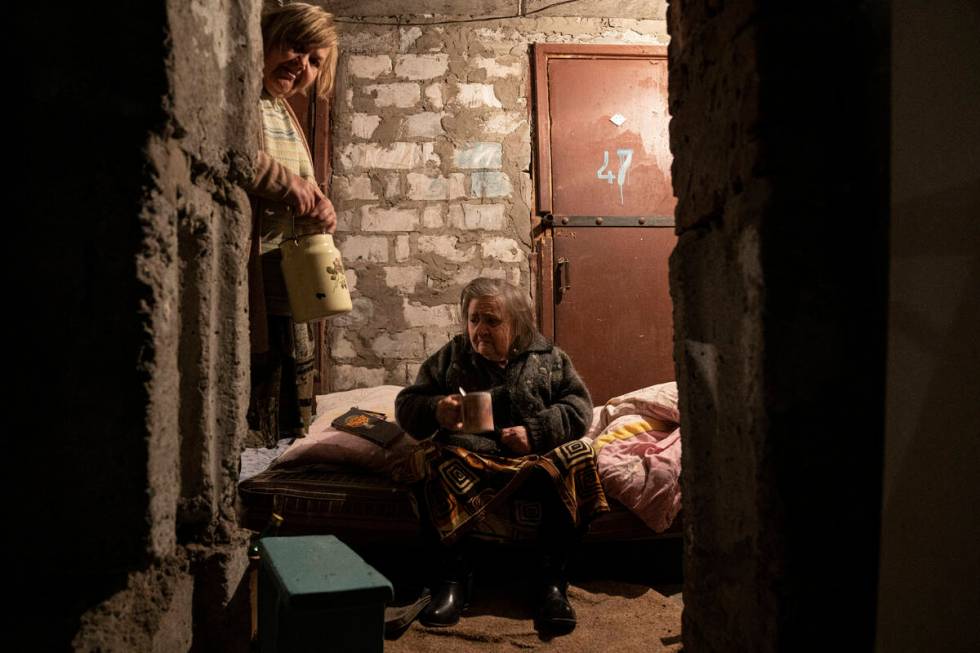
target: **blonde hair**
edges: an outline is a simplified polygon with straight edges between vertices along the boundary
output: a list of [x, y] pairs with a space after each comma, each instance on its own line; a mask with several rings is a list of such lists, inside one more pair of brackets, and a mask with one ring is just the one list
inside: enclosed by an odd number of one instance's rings
[[469, 304], [476, 298], [493, 298], [499, 300], [505, 313], [512, 323], [514, 335], [508, 354], [512, 355], [520, 352], [530, 345], [537, 332], [529, 299], [526, 294], [506, 281], [493, 278], [479, 277], [474, 279], [462, 289], [460, 301], [460, 313], [463, 324], [463, 331], [465, 335]]
[[263, 13], [261, 24], [263, 47], [267, 51], [273, 48], [290, 47], [302, 52], [308, 52], [315, 49], [327, 48], [327, 56], [314, 83], [315, 95], [323, 100], [329, 98], [333, 91], [338, 54], [338, 38], [332, 14], [317, 6], [300, 2], [295, 2], [279, 6], [268, 7]]

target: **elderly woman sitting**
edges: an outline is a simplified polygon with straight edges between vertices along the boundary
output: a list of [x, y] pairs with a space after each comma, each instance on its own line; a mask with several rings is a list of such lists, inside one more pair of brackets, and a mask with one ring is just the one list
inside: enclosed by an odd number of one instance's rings
[[[564, 571], [568, 553], [593, 515], [608, 509], [598, 476], [591, 447], [577, 439], [584, 435], [591, 421], [592, 405], [588, 391], [576, 373], [568, 356], [536, 331], [527, 297], [507, 282], [478, 277], [462, 290], [460, 308], [467, 328], [427, 360], [420, 368], [416, 382], [400, 392], [396, 400], [397, 421], [407, 432], [420, 439], [432, 438], [424, 456], [423, 500], [436, 534], [448, 551], [431, 603], [419, 617], [426, 626], [454, 625], [468, 602], [472, 580], [472, 557], [463, 546], [473, 527], [484, 520], [487, 512], [498, 510], [511, 498], [530, 493], [543, 503], [537, 541], [541, 573], [536, 620], [540, 629], [566, 632], [575, 627], [575, 614], [567, 598]], [[479, 433], [463, 433], [462, 392], [489, 391], [492, 400], [493, 430]]]

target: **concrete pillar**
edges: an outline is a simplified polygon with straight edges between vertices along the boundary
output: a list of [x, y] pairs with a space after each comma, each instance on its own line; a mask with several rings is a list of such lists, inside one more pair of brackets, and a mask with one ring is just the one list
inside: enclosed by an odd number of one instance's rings
[[58, 536], [32, 540], [32, 551], [43, 560], [26, 586], [43, 589], [45, 627], [36, 633], [61, 648], [69, 641], [76, 650], [189, 650], [220, 636], [223, 651], [246, 645], [233, 637], [248, 628], [226, 626], [241, 602], [245, 541], [235, 522], [237, 466], [248, 398], [246, 264], [250, 218], [246, 197], [234, 182], [249, 173], [257, 142], [260, 61], [259, 2], [144, 2], [138, 12], [92, 4], [26, 9], [21, 28], [43, 25], [43, 42], [57, 45], [32, 48], [29, 162], [32, 231], [45, 237], [27, 242], [35, 269], [28, 272], [44, 290], [27, 311], [54, 331], [33, 361], [33, 394], [49, 399], [48, 409], [34, 415], [51, 439], [40, 439], [45, 471], [28, 503], [26, 533], [57, 529]]
[[669, 4], [671, 140], [679, 242], [670, 262], [684, 454], [685, 602], [683, 625], [685, 651], [792, 651], [836, 649], [847, 632], [846, 647], [866, 651], [873, 646], [881, 491], [888, 200], [888, 3], [832, 3], [819, 8], [748, 0], [739, 2], [675, 3]]

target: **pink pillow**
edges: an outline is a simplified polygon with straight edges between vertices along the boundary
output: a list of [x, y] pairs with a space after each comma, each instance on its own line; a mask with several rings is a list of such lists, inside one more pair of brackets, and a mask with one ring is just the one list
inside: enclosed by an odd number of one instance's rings
[[408, 434], [404, 434], [393, 442], [390, 447], [384, 448], [364, 438], [337, 429], [330, 425], [332, 415], [325, 414], [314, 421], [306, 437], [296, 439], [288, 449], [275, 460], [273, 467], [293, 466], [320, 463], [329, 463], [345, 465], [376, 472], [389, 472], [392, 466], [403, 460], [419, 443]]

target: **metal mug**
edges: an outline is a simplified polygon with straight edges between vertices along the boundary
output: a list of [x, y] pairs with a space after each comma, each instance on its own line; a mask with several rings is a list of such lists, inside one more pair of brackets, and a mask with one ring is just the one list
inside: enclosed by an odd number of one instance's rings
[[464, 433], [481, 433], [493, 431], [494, 427], [491, 394], [487, 392], [469, 392], [461, 397], [461, 408]]

